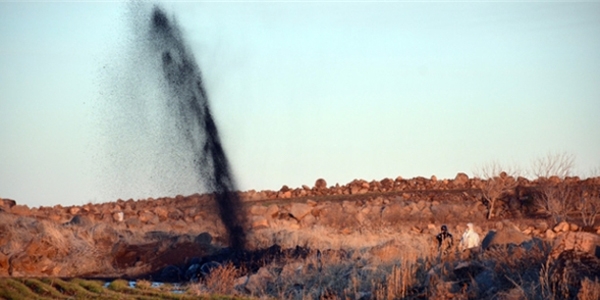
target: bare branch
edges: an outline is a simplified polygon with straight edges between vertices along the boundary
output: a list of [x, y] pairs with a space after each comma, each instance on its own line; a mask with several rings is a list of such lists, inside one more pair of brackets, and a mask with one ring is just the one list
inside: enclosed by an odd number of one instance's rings
[[574, 155], [564, 152], [560, 153], [550, 153], [533, 161], [532, 167], [532, 171], [533, 175], [539, 178], [549, 178], [553, 176], [556, 176], [563, 179], [571, 175], [571, 173], [574, 167], [575, 158]]
[[474, 172], [475, 176], [481, 178], [483, 182], [481, 190], [483, 203], [488, 206], [488, 219], [492, 218], [496, 212], [497, 201], [503, 197], [507, 192], [514, 189], [518, 184], [518, 183], [513, 176], [517, 174], [517, 169], [515, 168], [503, 169], [498, 162], [494, 161], [483, 165], [478, 172]]

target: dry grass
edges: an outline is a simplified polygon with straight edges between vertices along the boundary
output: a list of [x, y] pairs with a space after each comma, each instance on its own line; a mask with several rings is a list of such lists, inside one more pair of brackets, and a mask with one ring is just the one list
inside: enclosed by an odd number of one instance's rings
[[206, 277], [198, 284], [194, 284], [192, 288], [192, 292], [198, 295], [228, 294], [234, 292], [234, 284], [237, 278], [241, 276], [241, 271], [235, 267], [231, 264], [227, 264], [218, 267], [211, 271], [211, 273]]
[[595, 300], [600, 299], [600, 282], [597, 278], [594, 282], [586, 277], [581, 283], [581, 288], [577, 296], [577, 299], [582, 300]]

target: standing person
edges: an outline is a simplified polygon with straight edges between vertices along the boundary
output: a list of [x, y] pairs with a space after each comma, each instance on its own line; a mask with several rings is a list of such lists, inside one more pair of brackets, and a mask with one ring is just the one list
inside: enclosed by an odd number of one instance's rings
[[480, 238], [479, 233], [475, 232], [473, 223], [468, 223], [467, 228], [463, 234], [460, 242], [459, 247], [463, 252], [467, 251], [468, 256], [477, 252], [480, 245]]
[[452, 234], [449, 233], [446, 225], [442, 225], [441, 227], [441, 231], [436, 237], [436, 238], [438, 242], [438, 251], [442, 254], [446, 255], [453, 245], [453, 238]]

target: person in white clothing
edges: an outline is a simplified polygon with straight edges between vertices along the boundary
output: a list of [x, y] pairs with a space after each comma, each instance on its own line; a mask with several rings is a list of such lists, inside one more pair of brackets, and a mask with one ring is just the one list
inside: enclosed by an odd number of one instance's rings
[[480, 246], [480, 238], [479, 234], [475, 232], [473, 226], [475, 226], [471, 223], [467, 223], [467, 228], [463, 234], [459, 245], [460, 249], [463, 251], [470, 249], [477, 248]]

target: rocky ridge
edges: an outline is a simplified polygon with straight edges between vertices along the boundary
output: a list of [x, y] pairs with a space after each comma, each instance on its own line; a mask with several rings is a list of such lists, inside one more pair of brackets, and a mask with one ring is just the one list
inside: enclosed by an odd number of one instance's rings
[[[326, 180], [318, 179], [312, 187], [291, 188], [284, 186], [278, 191], [254, 191], [238, 192], [245, 205], [240, 210], [246, 218], [248, 249], [264, 249], [274, 245], [290, 248], [300, 245], [313, 249], [370, 248], [371, 254], [381, 260], [394, 259], [409, 248], [418, 252], [429, 252], [435, 243], [433, 239], [442, 224], [446, 224], [457, 238], [464, 229], [466, 221], [475, 223], [477, 231], [488, 239], [484, 247], [511, 244], [519, 245], [537, 238], [554, 245], [555, 257], [566, 251], [577, 251], [598, 255], [600, 226], [584, 226], [576, 217], [558, 223], [530, 208], [530, 200], [541, 182], [520, 177], [513, 179], [518, 182], [517, 188], [504, 194], [496, 207], [499, 212], [495, 218], [486, 219], [488, 207], [482, 199], [481, 191], [486, 181], [460, 173], [453, 179], [436, 180], [435, 175], [428, 179], [423, 177], [408, 179], [399, 178], [376, 181], [355, 180], [345, 185], [327, 186]], [[115, 202], [65, 207], [60, 206], [31, 208], [9, 199], [0, 199], [0, 276], [78, 276], [133, 277], [158, 271], [172, 265], [186, 265], [201, 256], [214, 254], [226, 244], [226, 235], [210, 194], [139, 200], [119, 200]], [[600, 177], [583, 180], [574, 177], [562, 180], [555, 178], [548, 179], [576, 186], [600, 186]], [[411, 240], [411, 245], [399, 244], [397, 240]]]

